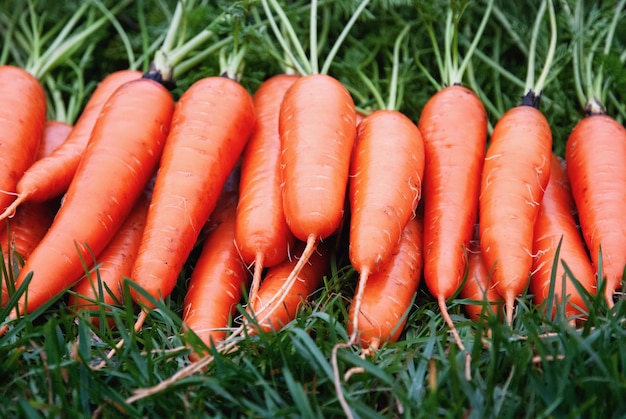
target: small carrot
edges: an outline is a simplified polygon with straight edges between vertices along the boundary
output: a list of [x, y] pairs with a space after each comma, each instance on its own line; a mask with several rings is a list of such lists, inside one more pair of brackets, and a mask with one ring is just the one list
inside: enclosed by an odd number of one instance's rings
[[[132, 270], [131, 279], [156, 299], [167, 297], [173, 289], [182, 268], [216, 204], [225, 183], [241, 154], [254, 128], [255, 112], [251, 96], [239, 83], [229, 78], [216, 76], [200, 79], [185, 91], [177, 103], [156, 178], [150, 207], [138, 255]], [[133, 288], [131, 293], [135, 301], [147, 307], [152, 307], [152, 303]]]
[[[286, 259], [279, 264], [269, 268], [258, 291], [257, 298], [250, 303], [250, 311], [252, 315], [261, 310], [257, 325], [264, 332], [277, 331], [281, 329], [295, 318], [302, 305], [309, 301], [312, 294], [322, 285], [324, 276], [330, 268], [331, 242], [327, 240], [319, 244], [317, 251], [312, 254], [308, 262], [300, 271], [296, 280], [283, 300], [278, 300], [279, 291], [284, 285], [297, 262], [295, 258]], [[297, 240], [294, 246], [294, 253], [301, 253], [304, 249], [305, 243]]]
[[[98, 256], [96, 266], [92, 266], [89, 272], [73, 286], [68, 301], [69, 306], [76, 311], [82, 310], [96, 312], [104, 305], [105, 311], [109, 311], [107, 305], [119, 304], [123, 299], [122, 289], [123, 285], [123, 278], [129, 276], [138, 251], [139, 245], [145, 225], [150, 199], [148, 192], [144, 192], [138, 199], [131, 212], [125, 219], [122, 225], [103, 251]], [[95, 313], [91, 318], [92, 325], [98, 326], [103, 317]], [[108, 324], [113, 325], [112, 320]]]
[[[563, 264], [567, 264], [569, 270], [587, 292], [593, 293], [596, 283], [592, 265], [574, 217], [575, 207], [568, 181], [567, 172], [563, 164], [554, 153], [551, 160], [550, 180], [544, 194], [539, 213], [534, 228], [533, 251], [535, 255], [530, 282], [530, 291], [534, 296], [535, 303], [540, 305], [547, 300], [552, 288], [554, 298], [553, 307], [546, 310], [555, 314], [554, 309], [564, 295], [568, 299], [564, 314], [568, 317], [581, 317], [588, 308], [581, 294], [574, 285]], [[551, 271], [558, 255], [558, 259], [555, 272]]]
[[[236, 195], [222, 204], [219, 204], [211, 215], [211, 222], [217, 224], [205, 241], [194, 267], [184, 300], [183, 321], [185, 328], [194, 332], [207, 347], [223, 341], [227, 335], [226, 329], [229, 325], [229, 320], [236, 311], [236, 305], [240, 303], [245, 289], [249, 281], [248, 271], [238, 252], [234, 242], [236, 221]], [[197, 359], [202, 355], [194, 352], [189, 356], [193, 360]]]
[[[121, 70], [106, 77], [97, 87], [74, 126], [68, 139], [48, 156], [37, 161], [23, 173], [16, 185], [17, 198], [0, 215], [0, 220], [10, 216], [21, 203], [27, 201], [42, 202], [61, 195], [66, 191], [75, 173], [86, 147], [95, 124], [106, 101], [118, 87], [131, 80], [141, 78], [141, 72], [130, 70]], [[0, 205], [0, 209], [5, 207]]]
[[500, 315], [502, 299], [491, 280], [491, 275], [483, 257], [479, 242], [477, 238], [469, 243], [467, 262], [467, 272], [465, 281], [461, 287], [459, 295], [461, 298], [475, 301], [477, 303], [471, 303], [464, 306], [466, 312], [471, 320], [480, 320], [486, 312]]
[[3, 137], [0, 143], [0, 188], [0, 211], [4, 211], [7, 206], [12, 202], [16, 193], [16, 186], [22, 175], [35, 160], [43, 134], [46, 119], [47, 105], [45, 93], [41, 84], [35, 77], [25, 70], [11, 65], [1, 65], [0, 70], [0, 131]]
[[240, 195], [237, 207], [237, 221], [235, 229], [235, 241], [243, 259], [248, 264], [254, 263], [254, 274], [249, 299], [254, 300], [260, 283], [263, 268], [275, 265], [284, 260], [293, 244], [294, 238], [287, 225], [282, 205], [280, 167], [280, 138], [278, 128], [278, 118], [281, 102], [286, 91], [300, 76], [287, 74], [281, 74], [272, 77], [263, 82], [253, 97], [256, 114], [256, 126], [253, 134], [247, 144], [242, 157], [240, 188]]
[[[485, 261], [492, 274], [492, 280], [498, 292], [504, 300], [507, 323], [512, 323], [515, 298], [523, 292], [528, 284], [532, 267], [533, 230], [543, 195], [549, 179], [552, 148], [552, 134], [546, 117], [537, 109], [541, 91], [553, 57], [556, 44], [556, 20], [552, 2], [548, 0], [550, 13], [551, 39], [546, 61], [541, 76], [532, 88], [532, 64], [528, 69], [527, 91], [520, 105], [510, 109], [498, 120], [494, 128], [484, 161], [479, 202], [479, 231], [481, 247]], [[538, 32], [538, 26], [546, 8], [546, 2], [543, 2], [537, 16], [533, 37], [535, 39]], [[534, 53], [534, 43], [531, 57]]]
[[88, 145], [53, 223], [49, 230], [27, 260], [16, 281], [17, 288], [32, 275], [25, 294], [20, 297], [16, 310], [11, 312], [12, 317], [33, 311], [57, 296], [78, 281], [84, 272], [81, 261], [99, 255], [121, 225], [155, 171], [169, 127], [174, 104], [171, 94], [160, 84], [148, 78], [141, 78], [122, 85], [106, 102], [92, 132]]
[[[412, 218], [403, 229], [400, 241], [395, 246], [389, 261], [377, 272], [370, 276], [362, 295], [362, 301], [359, 308], [358, 321], [348, 322], [348, 331], [352, 336], [354, 325], [358, 324], [358, 334], [362, 346], [371, 350], [377, 350], [382, 343], [398, 341], [406, 323], [412, 301], [419, 286], [422, 274], [423, 260], [423, 221], [418, 218]], [[349, 317], [353, 319], [357, 307], [356, 300], [352, 300], [349, 310]], [[360, 281], [358, 286], [364, 286]]]

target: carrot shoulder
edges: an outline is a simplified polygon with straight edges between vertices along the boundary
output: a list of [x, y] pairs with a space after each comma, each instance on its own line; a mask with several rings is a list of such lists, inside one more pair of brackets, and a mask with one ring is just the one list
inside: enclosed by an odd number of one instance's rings
[[173, 109], [173, 99], [169, 92], [158, 82], [145, 78], [123, 84], [107, 101], [95, 125], [86, 150], [53, 224], [38, 246], [34, 250], [17, 278], [18, 287], [31, 273], [32, 278], [25, 293], [18, 302], [18, 314], [33, 311], [74, 284], [84, 272], [81, 260], [91, 260], [92, 255], [98, 256], [121, 225], [155, 171], [169, 127]]
[[[154, 298], [167, 297], [173, 289], [183, 266], [216, 204], [225, 183], [241, 154], [254, 128], [255, 112], [251, 96], [238, 82], [225, 77], [207, 77], [196, 82], [183, 94], [177, 103], [155, 182], [151, 203], [138, 255], [133, 267], [131, 278]], [[151, 308], [151, 303], [133, 288], [131, 293], [135, 301]]]

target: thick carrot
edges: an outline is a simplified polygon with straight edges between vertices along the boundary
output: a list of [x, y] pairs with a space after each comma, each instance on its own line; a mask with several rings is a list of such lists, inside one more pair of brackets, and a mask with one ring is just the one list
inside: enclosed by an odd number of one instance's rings
[[[254, 128], [255, 112], [251, 96], [237, 81], [224, 77], [207, 77], [196, 82], [184, 92], [176, 105], [169, 135], [166, 142], [155, 183], [152, 199], [138, 255], [132, 270], [131, 278], [155, 299], [167, 297], [173, 289], [183, 266], [216, 204], [225, 183], [241, 154]], [[133, 288], [131, 292], [134, 301], [151, 308], [152, 303]]]
[[[395, 245], [389, 261], [377, 272], [371, 275], [364, 290], [358, 314], [358, 322], [348, 322], [348, 330], [350, 334], [354, 333], [354, 324], [358, 324], [358, 334], [362, 346], [374, 351], [384, 343], [397, 341], [404, 328], [413, 298], [419, 286], [422, 274], [423, 260], [423, 221], [418, 218], [412, 218], [403, 229], [400, 241]], [[354, 317], [357, 306], [356, 300], [352, 300], [349, 310], [350, 320]], [[359, 288], [364, 283], [359, 282]]]
[[[584, 300], [565, 270], [563, 263], [567, 265], [572, 274], [589, 293], [593, 293], [596, 283], [592, 266], [574, 216], [575, 208], [564, 163], [553, 153], [551, 161], [550, 179], [544, 194], [539, 213], [534, 227], [533, 250], [534, 258], [529, 290], [534, 296], [535, 303], [541, 305], [549, 296], [551, 285], [553, 289], [553, 308], [545, 308], [555, 314], [555, 308], [564, 294], [568, 300], [565, 310], [566, 317], [582, 316], [588, 308]], [[556, 273], [552, 270], [559, 249]], [[554, 277], [554, 284], [551, 284]]]
[[468, 304], [464, 306], [466, 312], [472, 320], [479, 320], [487, 312], [500, 315], [502, 299], [496, 290], [491, 278], [489, 270], [484, 260], [478, 239], [469, 242], [467, 262], [467, 273], [465, 281], [460, 290], [459, 296], [464, 299], [476, 301], [476, 303]]
[[66, 141], [69, 135], [73, 129], [72, 125], [66, 122], [55, 120], [46, 120], [44, 127], [44, 131], [35, 161], [38, 161], [45, 157], [49, 156], [53, 151]]
[[486, 264], [492, 272], [492, 281], [505, 302], [507, 321], [511, 324], [515, 298], [522, 293], [528, 284], [532, 267], [533, 230], [545, 189], [549, 181], [552, 146], [552, 134], [548, 122], [543, 114], [534, 106], [520, 105], [509, 110], [496, 122], [485, 158], [479, 203], [480, 207], [480, 237], [481, 247]]
[[626, 227], [623, 221], [623, 208], [626, 203], [626, 129], [614, 119], [607, 115], [598, 114], [585, 117], [574, 127], [567, 141], [565, 155], [568, 176], [584, 239], [588, 247], [595, 271], [600, 273], [600, 262], [602, 279], [606, 281], [605, 296], [609, 306], [613, 306], [613, 298], [615, 291], [621, 288], [626, 262]]
[[[202, 250], [193, 269], [184, 302], [183, 320], [184, 326], [192, 331], [209, 347], [222, 341], [226, 338], [230, 319], [236, 311], [236, 305], [241, 302], [244, 290], [247, 286], [249, 281], [248, 271], [240, 256], [234, 241], [236, 220], [236, 199], [232, 199], [224, 205], [218, 204], [218, 208], [211, 214], [211, 221], [219, 224], [210, 233], [203, 245]], [[202, 355], [194, 352], [189, 357], [193, 360], [197, 359]]]
[[249, 299], [254, 299], [260, 283], [263, 268], [275, 265], [283, 261], [287, 256], [289, 249], [293, 244], [294, 240], [286, 222], [282, 204], [280, 169], [280, 138], [278, 128], [278, 118], [280, 106], [285, 92], [300, 76], [295, 75], [281, 74], [272, 77], [263, 82], [253, 97], [256, 114], [256, 125], [255, 130], [244, 151], [242, 159], [239, 202], [237, 208], [237, 221], [235, 229], [235, 241], [243, 259], [248, 264], [254, 263], [254, 274]]
[[115, 234], [133, 207], [155, 170], [167, 135], [173, 110], [173, 100], [171, 94], [161, 85], [147, 77], [121, 85], [106, 102], [95, 125], [87, 147], [54, 221], [48, 232], [31, 254], [16, 281], [18, 287], [32, 274], [26, 293], [19, 298], [16, 312], [12, 312], [12, 316], [35, 310], [73, 285], [84, 274], [81, 260], [91, 260], [92, 255], [98, 256]]
[[[141, 78], [141, 72], [130, 70], [121, 70], [106, 77], [98, 86], [90, 98], [66, 141], [48, 156], [37, 161], [21, 175], [15, 189], [17, 193], [17, 197], [11, 204], [0, 216], [0, 220], [12, 214], [19, 205], [25, 201], [42, 202], [60, 195], [66, 191], [76, 171], [81, 158], [84, 153], [92, 131], [96, 122], [105, 103], [115, 90], [126, 82]], [[5, 205], [0, 205], [0, 209], [4, 209]]]
[[286, 285], [288, 289], [311, 256], [319, 242], [336, 232], [342, 220], [349, 174], [350, 158], [356, 136], [356, 113], [353, 100], [348, 91], [337, 79], [324, 74], [314, 74], [301, 77], [286, 91], [279, 114], [279, 130], [281, 138], [281, 170], [283, 206], [287, 223], [294, 236], [307, 244]]
[[[297, 263], [297, 259], [293, 258], [286, 259], [279, 264], [269, 268], [263, 280], [256, 299], [250, 302], [250, 311], [253, 316], [258, 311], [263, 309], [263, 313], [272, 313], [268, 315], [260, 315], [258, 321], [258, 327], [265, 332], [278, 331], [295, 318], [302, 305], [309, 301], [312, 294], [322, 285], [324, 276], [330, 269], [331, 241], [324, 241], [319, 244], [317, 251], [313, 253], [308, 262], [299, 273], [297, 278], [282, 302], [275, 298], [287, 280], [291, 272]], [[304, 251], [305, 243], [297, 240], [294, 246], [295, 254]]]
[[[424, 166], [424, 146], [421, 134], [415, 123], [399, 111], [392, 110], [378, 110], [366, 116], [358, 126], [355, 148], [351, 164], [349, 187], [350, 221], [349, 256], [352, 265], [359, 274], [359, 283], [354, 301], [355, 307], [352, 329], [356, 332], [360, 330], [357, 323], [360, 317], [359, 302], [363, 292], [367, 292], [366, 284], [370, 275], [382, 270], [389, 262], [408, 222], [414, 217], [416, 208], [421, 195]], [[354, 334], [352, 340], [357, 338]]]
[[35, 160], [43, 134], [46, 119], [47, 105], [45, 93], [41, 83], [30, 73], [18, 67], [10, 65], [0, 65], [0, 131], [2, 135], [0, 142], [0, 196], [0, 212], [4, 210], [14, 199], [17, 184], [22, 175]]
[[[90, 271], [73, 286], [68, 301], [69, 306], [76, 311], [82, 310], [99, 311], [102, 305], [110, 305], [119, 304], [123, 299], [123, 278], [130, 276], [132, 266], [136, 258], [146, 220], [150, 199], [149, 193], [146, 192], [139, 197], [130, 214], [126, 218], [115, 235], [98, 257], [96, 266], [91, 266]], [[91, 316], [92, 325], [99, 325], [102, 318], [99, 314], [95, 314]], [[110, 319], [109, 323], [111, 326], [114, 319]], [[105, 306], [105, 312], [109, 310]]]

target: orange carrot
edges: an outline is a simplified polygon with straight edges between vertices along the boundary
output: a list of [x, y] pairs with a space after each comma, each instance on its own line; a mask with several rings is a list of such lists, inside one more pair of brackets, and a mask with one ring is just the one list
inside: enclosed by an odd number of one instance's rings
[[589, 250], [595, 271], [600, 273], [600, 262], [602, 279], [606, 281], [605, 296], [609, 306], [613, 306], [613, 298], [615, 291], [621, 289], [626, 262], [626, 226], [624, 226], [622, 206], [626, 203], [626, 129], [611, 117], [603, 114], [595, 114], [582, 119], [573, 129], [567, 141], [565, 155], [567, 166], [567, 172], [573, 196], [577, 209], [583, 236]]
[[301, 77], [286, 91], [279, 114], [279, 130], [281, 138], [281, 170], [283, 206], [287, 223], [294, 236], [307, 244], [286, 285], [288, 289], [311, 256], [319, 242], [336, 232], [342, 220], [349, 173], [350, 159], [356, 132], [356, 113], [353, 100], [348, 91], [337, 79], [324, 74], [314, 74]]
[[[423, 264], [423, 221], [418, 218], [412, 218], [403, 229], [400, 241], [395, 245], [389, 261], [377, 272], [371, 275], [363, 292], [357, 321], [348, 322], [348, 330], [350, 334], [354, 333], [354, 324], [358, 324], [358, 333], [362, 346], [374, 351], [384, 343], [397, 341], [404, 328], [412, 300], [420, 284]], [[350, 318], [354, 318], [357, 305], [354, 299], [350, 305], [349, 314]], [[359, 282], [359, 287], [365, 283]]]
[[18, 287], [32, 274], [26, 293], [19, 298], [17, 308], [10, 316], [17, 316], [26, 312], [32, 312], [70, 287], [79, 280], [84, 271], [80, 260], [90, 260], [93, 255], [98, 256], [115, 234], [131, 210], [156, 168], [168, 130], [173, 110], [173, 99], [169, 92], [160, 84], [148, 78], [143, 78], [125, 83], [107, 100], [95, 125], [87, 147], [54, 221], [48, 232], [31, 254], [16, 281]]
[[[183, 266], [216, 204], [225, 183], [241, 154], [254, 128], [255, 112], [251, 96], [237, 81], [224, 77], [207, 77], [196, 82], [184, 92], [177, 103], [155, 182], [152, 199], [138, 255], [132, 270], [131, 278], [154, 299], [167, 297], [173, 289]], [[135, 301], [149, 308], [154, 305], [133, 288], [131, 293]]]
[[55, 120], [46, 120], [44, 127], [44, 131], [35, 161], [38, 161], [45, 157], [49, 156], [54, 150], [64, 143], [73, 129], [72, 125], [66, 122]]
[[491, 280], [491, 276], [482, 254], [478, 240], [472, 240], [469, 244], [467, 262], [467, 274], [459, 295], [462, 298], [478, 302], [474, 304], [466, 304], [464, 308], [471, 320], [479, 320], [484, 315], [485, 311], [500, 315], [501, 310], [500, 308], [502, 300]]
[[299, 76], [295, 75], [282, 74], [270, 78], [261, 85], [253, 97], [257, 117], [255, 130], [244, 151], [242, 159], [239, 202], [237, 208], [237, 221], [235, 229], [235, 241], [243, 259], [248, 264], [254, 263], [254, 274], [249, 299], [254, 299], [260, 283], [263, 268], [275, 265], [283, 261], [287, 256], [289, 248], [293, 245], [294, 239], [287, 225], [282, 205], [280, 170], [280, 138], [278, 128], [278, 118], [281, 101], [286, 91]]
[[[563, 295], [569, 299], [565, 308], [566, 317], [582, 316], [588, 308], [583, 298], [574, 285], [562, 265], [566, 264], [573, 275], [588, 292], [593, 293], [596, 283], [591, 263], [574, 217], [575, 207], [569, 185], [566, 168], [557, 156], [553, 154], [551, 160], [550, 180], [544, 194], [539, 213], [534, 228], [534, 239], [533, 251], [535, 255], [530, 283], [530, 291], [534, 296], [534, 301], [540, 305], [548, 298], [551, 286], [553, 286], [554, 308], [558, 304]], [[555, 274], [552, 270], [557, 254], [559, 248], [557, 265]], [[556, 283], [551, 284], [553, 277]]]
[[[258, 327], [265, 332], [278, 331], [295, 318], [301, 306], [310, 300], [310, 296], [322, 285], [324, 276], [330, 269], [331, 241], [324, 241], [319, 244], [316, 251], [311, 256], [308, 262], [300, 271], [296, 280], [283, 300], [279, 300], [275, 297], [279, 294], [279, 290], [283, 287], [298, 260], [294, 258], [285, 259], [282, 263], [269, 268], [255, 300], [251, 301], [250, 306], [251, 315], [262, 309], [264, 314], [259, 318]], [[305, 243], [297, 240], [294, 246], [294, 252], [301, 253], [305, 247]]]
[[[139, 197], [130, 214], [126, 218], [115, 235], [98, 257], [96, 266], [92, 266], [89, 272], [72, 287], [73, 293], [70, 293], [68, 303], [75, 311], [84, 310], [98, 311], [102, 304], [107, 305], [119, 304], [123, 299], [122, 289], [123, 285], [123, 278], [130, 276], [132, 266], [136, 258], [145, 223], [150, 201], [150, 195], [146, 192]], [[96, 326], [100, 325], [101, 316], [94, 314], [91, 318], [92, 323]], [[113, 325], [111, 318], [108, 324]]]
[[[10, 216], [21, 203], [25, 201], [42, 202], [60, 195], [66, 191], [76, 171], [81, 158], [84, 152], [97, 119], [106, 101], [117, 88], [127, 82], [141, 77], [141, 72], [130, 70], [123, 70], [111, 74], [100, 83], [92, 95], [81, 115], [76, 122], [69, 137], [66, 141], [47, 157], [39, 160], [31, 166], [20, 176], [15, 188], [18, 196], [0, 216], [0, 220]], [[0, 205], [0, 209], [4, 209], [6, 205]]]
[[[356, 145], [351, 164], [349, 185], [350, 219], [349, 257], [352, 265], [359, 274], [359, 284], [355, 298], [354, 316], [352, 329], [356, 332], [361, 330], [358, 326], [360, 298], [363, 292], [367, 292], [366, 284], [370, 275], [382, 270], [389, 262], [401, 238], [406, 225], [413, 218], [421, 194], [424, 169], [424, 146], [421, 134], [416, 125], [402, 113], [394, 110], [378, 110], [365, 117], [357, 128]], [[356, 340], [357, 336], [353, 335], [351, 340]]]
[[13, 201], [18, 181], [31, 164], [35, 161], [43, 133], [46, 119], [47, 105], [44, 89], [38, 80], [28, 72], [18, 67], [7, 65], [0, 65], [0, 130], [2, 137], [0, 144], [0, 197], [0, 211], [3, 211]]
[[[185, 297], [184, 303], [183, 320], [184, 326], [192, 331], [209, 347], [224, 340], [227, 334], [226, 329], [229, 325], [229, 320], [236, 311], [236, 305], [241, 301], [244, 289], [248, 283], [249, 277], [247, 269], [240, 256], [234, 242], [236, 219], [236, 206], [237, 202], [236, 197], [223, 204], [219, 204], [215, 211], [211, 215], [211, 222], [218, 224], [210, 233], [203, 245], [202, 250], [194, 267]], [[197, 359], [202, 355], [194, 352], [189, 357], [193, 360]]]

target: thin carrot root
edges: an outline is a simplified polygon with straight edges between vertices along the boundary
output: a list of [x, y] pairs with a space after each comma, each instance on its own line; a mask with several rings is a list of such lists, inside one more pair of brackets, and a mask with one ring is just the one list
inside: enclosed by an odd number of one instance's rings
[[510, 327], [512, 325], [514, 308], [514, 296], [510, 294], [506, 296], [505, 300], [506, 312], [506, 317], [507, 323]]
[[460, 350], [465, 353], [465, 376], [467, 381], [471, 381], [471, 354], [466, 349], [451, 318], [448, 311], [445, 299], [443, 296], [438, 296], [438, 303], [443, 318], [450, 328], [456, 343]]
[[[142, 328], [145, 321], [147, 317], [148, 313], [146, 309], [142, 309], [138, 316], [138, 318], [133, 327], [135, 333], [138, 333]], [[124, 339], [120, 339], [120, 340], [107, 354], [107, 359], [111, 359], [116, 353], [125, 343]], [[106, 361], [102, 360], [98, 365], [93, 368], [95, 369], [101, 369], [106, 365]]]
[[264, 259], [264, 254], [260, 251], [256, 256], [254, 263], [254, 269], [252, 281], [251, 283], [249, 296], [248, 300], [250, 304], [257, 298], [258, 291], [260, 286], [262, 273], [263, 269]]
[[337, 358], [338, 349], [343, 348], [349, 347], [352, 345], [347, 342], [334, 345], [331, 355], [331, 363], [333, 371], [333, 380], [335, 387], [337, 397], [344, 412], [347, 418], [353, 418], [353, 416], [349, 406], [346, 400], [341, 387], [341, 383]]
[[16, 198], [0, 215], [0, 221], [1, 221], [7, 218], [12, 218], [15, 214], [18, 206], [25, 200], [27, 196], [23, 194], [16, 194]]
[[358, 336], [358, 321], [363, 297], [366, 285], [370, 274], [369, 269], [365, 268], [360, 272], [359, 280], [358, 291], [355, 296], [355, 307], [352, 321], [353, 327], [353, 331], [351, 335], [348, 343], [352, 345], [356, 343]]

